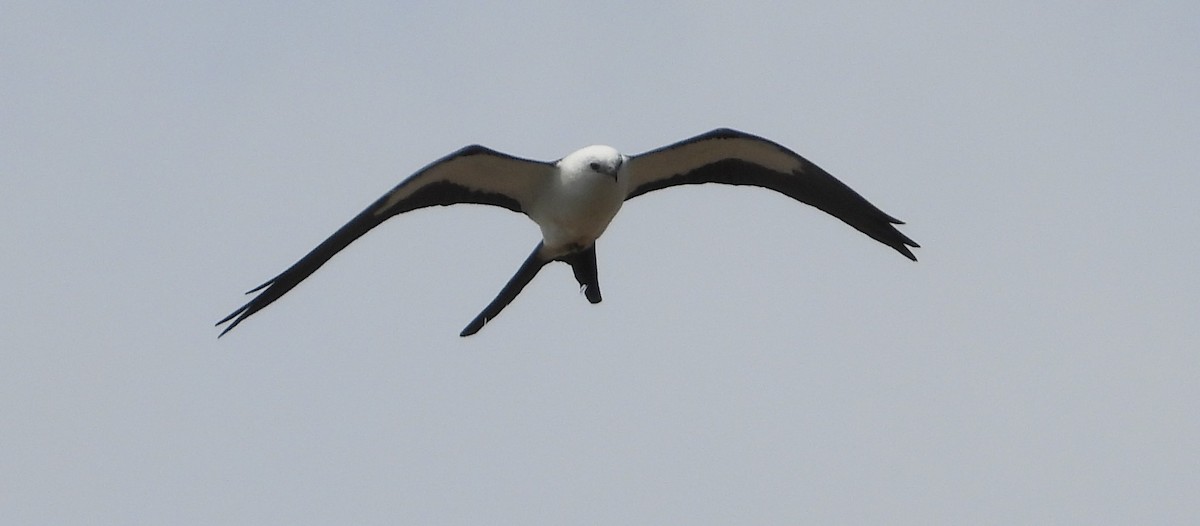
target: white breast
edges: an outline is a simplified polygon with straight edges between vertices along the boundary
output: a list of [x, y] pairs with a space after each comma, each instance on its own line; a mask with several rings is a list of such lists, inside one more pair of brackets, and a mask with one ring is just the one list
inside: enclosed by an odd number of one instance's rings
[[564, 249], [570, 247], [586, 247], [591, 245], [604, 231], [623, 203], [624, 193], [620, 186], [612, 178], [594, 174], [583, 174], [551, 181], [528, 214], [538, 224], [542, 232], [545, 246], [551, 249]]

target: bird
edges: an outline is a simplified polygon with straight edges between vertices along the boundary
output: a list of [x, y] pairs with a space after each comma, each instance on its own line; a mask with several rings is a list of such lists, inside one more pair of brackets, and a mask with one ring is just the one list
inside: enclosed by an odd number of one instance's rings
[[683, 185], [711, 183], [767, 188], [827, 213], [915, 262], [911, 248], [921, 247], [895, 227], [904, 223], [880, 210], [854, 190], [802, 156], [771, 140], [728, 128], [721, 128], [630, 157], [602, 144], [584, 147], [550, 163], [517, 157], [476, 144], [462, 148], [428, 164], [395, 186], [286, 270], [245, 294], [259, 293], [215, 325], [228, 324], [217, 337], [223, 336], [250, 316], [275, 302], [358, 238], [391, 217], [422, 208], [466, 203], [490, 205], [524, 214], [538, 225], [543, 237], [496, 297], [459, 333], [463, 337], [473, 335], [494, 319], [549, 262], [560, 261], [569, 264], [585, 298], [594, 305], [602, 300], [598, 279], [596, 242], [626, 201], [653, 191]]

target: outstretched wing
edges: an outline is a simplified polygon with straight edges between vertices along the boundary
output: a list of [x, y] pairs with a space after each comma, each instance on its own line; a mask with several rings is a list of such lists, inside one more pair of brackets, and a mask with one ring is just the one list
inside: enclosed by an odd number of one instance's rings
[[543, 183], [554, 174], [555, 167], [550, 163], [522, 159], [501, 153], [473, 144], [429, 164], [399, 184], [372, 204], [297, 262], [277, 276], [246, 293], [261, 292], [249, 302], [220, 321], [216, 325], [232, 321], [220, 334], [223, 335], [251, 315], [271, 304], [313, 273], [332, 257], [362, 235], [392, 216], [428, 206], [467, 203], [492, 205], [523, 213], [527, 210]]
[[758, 186], [776, 191], [826, 212], [915, 261], [915, 257], [909, 248], [920, 246], [893, 226], [904, 223], [883, 212], [836, 178], [794, 152], [772, 141], [731, 129], [718, 129], [695, 137], [632, 157], [628, 162], [631, 181], [628, 199], [656, 190], [679, 185], [709, 183]]

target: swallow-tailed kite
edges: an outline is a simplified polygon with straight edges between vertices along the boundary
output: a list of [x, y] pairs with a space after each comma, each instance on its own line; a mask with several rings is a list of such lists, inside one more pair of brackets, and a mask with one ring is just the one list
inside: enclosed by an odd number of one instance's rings
[[247, 293], [262, 292], [216, 324], [230, 322], [221, 335], [280, 298], [356, 239], [392, 216], [429, 206], [468, 203], [494, 205], [527, 215], [541, 228], [542, 239], [495, 299], [465, 327], [459, 336], [473, 335], [503, 310], [548, 262], [559, 261], [569, 264], [589, 303], [600, 303], [595, 243], [626, 200], [660, 189], [687, 184], [715, 183], [764, 187], [820, 209], [915, 261], [911, 248], [920, 246], [892, 226], [903, 223], [883, 212], [839, 180], [791, 150], [763, 138], [729, 129], [719, 129], [638, 155], [626, 156], [609, 146], [588, 146], [551, 163], [515, 157], [477, 145], [468, 146], [429, 164], [393, 188], [284, 272]]

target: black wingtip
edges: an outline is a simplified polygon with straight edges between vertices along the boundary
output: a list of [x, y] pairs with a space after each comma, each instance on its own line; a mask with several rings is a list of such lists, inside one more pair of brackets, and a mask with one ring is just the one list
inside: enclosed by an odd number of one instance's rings
[[[242, 320], [238, 319], [226, 327], [218, 334], [217, 338], [219, 339], [227, 333], [237, 325], [240, 321]], [[228, 316], [227, 318], [220, 321], [214, 326], [219, 326], [229, 320]]]
[[249, 315], [248, 311], [250, 308], [253, 302], [251, 302], [241, 307], [217, 322], [214, 326], [219, 326], [232, 320], [233, 321], [218, 334], [218, 338], [223, 336], [235, 327]]
[[[893, 229], [899, 237], [899, 242], [892, 245], [899, 252], [914, 262], [918, 260], [909, 248], [920, 248], [920, 245], [907, 236], [897, 230]], [[903, 222], [897, 222], [897, 224], [903, 224]]]
[[244, 306], [223, 318], [219, 321], [214, 324], [214, 326], [219, 326], [229, 321], [239, 314], [244, 311], [246, 307]]
[[269, 286], [275, 282], [279, 278], [272, 278], [272, 279], [246, 292], [245, 294], [252, 294], [261, 290]]
[[892, 235], [883, 239], [876, 237], [876, 239], [889, 246], [907, 258], [915, 262], [918, 260], [909, 247], [920, 248], [920, 245], [916, 243], [900, 232], [892, 228]]

